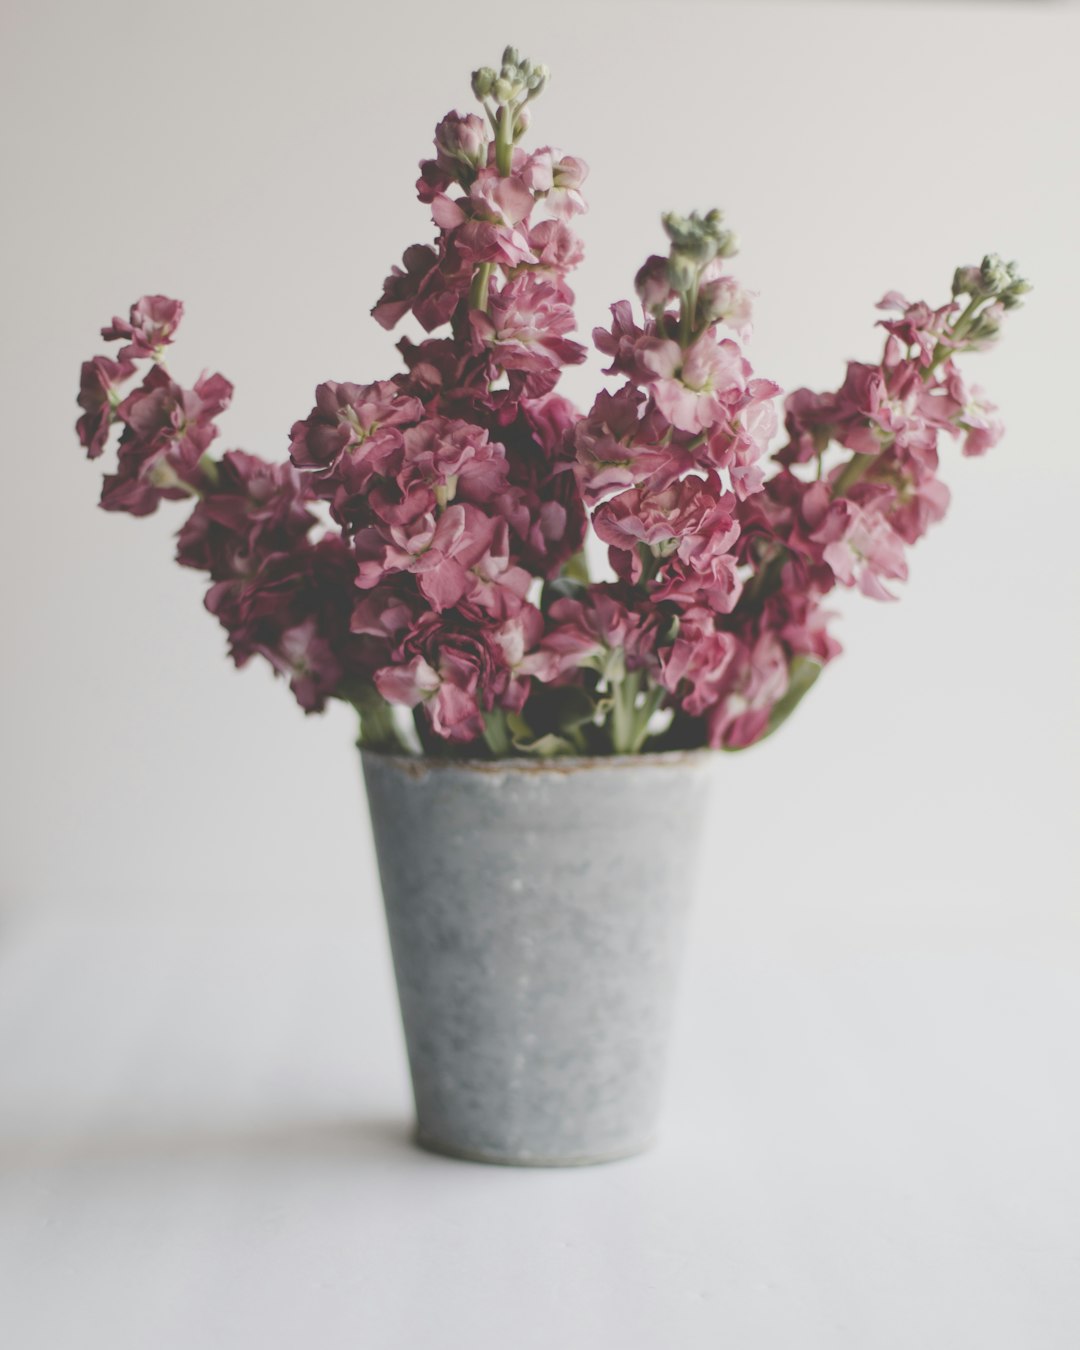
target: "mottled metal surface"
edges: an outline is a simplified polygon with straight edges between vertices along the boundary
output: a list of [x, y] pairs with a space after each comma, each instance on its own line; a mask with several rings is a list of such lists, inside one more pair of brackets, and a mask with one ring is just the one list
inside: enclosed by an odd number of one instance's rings
[[616, 1158], [643, 1150], [653, 1139], [659, 1110], [669, 1020], [684, 919], [696, 874], [696, 857], [712, 757], [708, 752], [585, 760], [446, 763], [364, 754], [363, 761], [417, 1109], [419, 1143], [463, 1157], [523, 1165], [568, 1165]]

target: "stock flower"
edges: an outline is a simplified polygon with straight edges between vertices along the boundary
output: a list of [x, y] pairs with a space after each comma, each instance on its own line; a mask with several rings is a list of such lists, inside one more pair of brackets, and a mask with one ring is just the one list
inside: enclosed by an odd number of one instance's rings
[[684, 352], [671, 339], [653, 339], [639, 349], [642, 362], [657, 376], [651, 390], [658, 406], [675, 428], [696, 434], [706, 430], [726, 417], [731, 395], [741, 393], [745, 386], [745, 364], [736, 344], [729, 339], [718, 341], [706, 334]]
[[822, 546], [822, 556], [839, 582], [847, 586], [857, 585], [862, 592], [872, 598], [890, 600], [897, 598], [882, 584], [885, 579], [906, 580], [908, 572], [902, 540], [890, 524], [883, 508], [893, 498], [890, 488], [870, 488], [860, 490], [860, 501], [845, 497], [831, 501], [825, 508], [810, 538]]
[[489, 143], [488, 129], [483, 119], [475, 114], [462, 115], [455, 112], [447, 115], [436, 127], [434, 140], [437, 152], [437, 163], [446, 175], [459, 181], [468, 182], [476, 171], [487, 163]]
[[617, 572], [636, 582], [642, 574], [640, 546], [644, 546], [658, 559], [676, 558], [690, 569], [709, 573], [714, 556], [728, 553], [738, 536], [739, 527], [733, 516], [734, 499], [720, 489], [715, 481], [690, 476], [654, 493], [631, 489], [617, 495], [597, 509], [592, 521], [598, 537], [612, 546], [612, 564]]
[[697, 303], [697, 311], [703, 322], [710, 323], [723, 322], [744, 340], [750, 335], [753, 313], [753, 295], [742, 287], [734, 277], [718, 270], [719, 264], [717, 259], [705, 269]]
[[653, 407], [646, 407], [645, 394], [628, 384], [614, 394], [604, 391], [599, 392], [590, 412], [575, 428], [576, 472], [586, 502], [593, 507], [615, 490], [637, 486], [653, 491], [661, 491], [695, 467], [694, 454], [672, 436], [663, 415]]
[[775, 705], [788, 689], [788, 660], [782, 643], [774, 633], [766, 629], [751, 643], [735, 641], [726, 666], [722, 694], [706, 713], [708, 743], [715, 748], [739, 749], [750, 745], [766, 732]]
[[[177, 561], [207, 574], [206, 606], [224, 627], [235, 663], [264, 658], [309, 712], [335, 697], [354, 703], [385, 739], [385, 701], [410, 708], [425, 752], [445, 741], [465, 754], [649, 749], [662, 743], [742, 748], [770, 733], [838, 651], [825, 600], [841, 584], [883, 600], [907, 573], [906, 549], [944, 515], [950, 496], [938, 473], [940, 436], [960, 438], [965, 455], [983, 455], [1002, 435], [995, 407], [961, 377], [956, 358], [994, 343], [1004, 319], [1031, 287], [996, 254], [954, 272], [951, 300], [937, 309], [890, 291], [880, 303], [885, 340], [879, 361], [851, 361], [836, 391], [795, 390], [784, 402], [787, 443], [765, 464], [778, 423], [778, 385], [756, 376], [738, 344], [717, 329], [749, 334], [753, 297], [724, 269], [736, 246], [718, 211], [663, 216], [669, 253], [649, 256], [633, 282], [641, 310], [622, 299], [592, 337], [619, 386], [600, 391], [584, 414], [554, 389], [566, 366], [579, 363], [570, 275], [584, 255], [571, 221], [584, 210], [585, 163], [547, 147], [525, 148], [531, 106], [548, 72], [508, 48], [499, 69], [479, 68], [472, 83], [485, 115], [451, 112], [435, 127], [434, 156], [422, 160], [416, 190], [436, 229], [434, 241], [406, 248], [371, 313], [388, 330], [410, 313], [430, 337], [396, 344], [405, 367], [387, 380], [319, 384], [311, 412], [291, 427], [288, 463], [270, 464], [237, 449], [210, 456], [233, 387], [218, 374], [181, 387], [163, 365], [184, 309], [170, 297], [146, 295], [101, 331], [120, 351], [83, 363], [76, 434], [91, 459], [101, 455], [118, 426], [117, 468], [103, 480], [102, 506], [147, 515], [164, 499], [188, 499], [190, 514], [178, 534]], [[589, 583], [584, 546], [590, 514], [618, 580]], [[141, 383], [129, 388], [141, 361], [151, 364]], [[651, 720], [659, 709], [671, 718], [664, 732]]]
[[318, 470], [316, 480], [332, 480], [344, 457], [363, 461], [363, 482], [373, 474], [380, 474], [400, 451], [403, 443], [401, 428], [417, 422], [423, 415], [423, 406], [419, 400], [404, 394], [390, 381], [382, 381], [367, 385], [327, 382], [317, 386], [315, 405], [308, 417], [294, 423], [290, 433], [289, 455], [297, 468]]
[[528, 389], [531, 394], [545, 393], [552, 387], [561, 367], [584, 360], [585, 348], [565, 335], [575, 328], [574, 313], [561, 287], [548, 281], [537, 280], [526, 273], [516, 278], [492, 297], [488, 312], [472, 311], [470, 317], [477, 339], [489, 347], [495, 361], [505, 370], [540, 377], [537, 387]]
[[931, 361], [938, 344], [946, 340], [950, 321], [957, 308], [955, 301], [934, 311], [923, 302], [910, 303], [898, 291], [890, 291], [878, 302], [877, 309], [900, 312], [902, 318], [878, 320], [879, 325], [910, 348], [917, 350], [923, 366]]
[[191, 496], [202, 481], [200, 462], [218, 432], [213, 420], [230, 404], [233, 386], [221, 375], [200, 376], [191, 390], [181, 388], [160, 365], [154, 365], [136, 390], [117, 407], [116, 417], [124, 426], [118, 450], [118, 472], [105, 478], [101, 499], [102, 508], [138, 515], [152, 514], [161, 499]]
[[103, 451], [120, 402], [119, 387], [135, 373], [135, 365], [127, 360], [115, 361], [103, 356], [97, 356], [83, 363], [81, 368], [80, 389], [77, 402], [83, 413], [76, 423], [76, 429], [80, 444], [87, 449], [89, 459], [97, 458]]
[[129, 321], [114, 316], [112, 324], [101, 329], [101, 336], [108, 341], [129, 339], [128, 345], [120, 349], [118, 359], [122, 362], [140, 358], [158, 359], [165, 347], [171, 343], [184, 313], [183, 302], [160, 295], [144, 296], [130, 307]]
[[600, 583], [591, 585], [578, 596], [570, 596], [553, 601], [548, 611], [549, 628], [540, 645], [546, 651], [557, 657], [562, 673], [584, 666], [597, 670], [607, 679], [620, 678], [623, 673], [645, 670], [655, 673], [658, 668], [656, 645], [660, 619], [656, 611], [619, 586]]
[[396, 649], [394, 663], [374, 672], [375, 685], [388, 702], [421, 708], [436, 735], [453, 743], [464, 744], [481, 739], [484, 729], [484, 714], [497, 706], [513, 711], [521, 709], [528, 694], [528, 677], [516, 673], [510, 661], [520, 666], [531, 635], [523, 618], [511, 630], [499, 625], [481, 627], [431, 613], [421, 616]]
[[182, 565], [206, 570], [214, 581], [254, 577], [265, 558], [277, 553], [287, 553], [301, 540], [305, 538], [316, 520], [310, 509], [311, 497], [298, 471], [288, 463], [269, 463], [242, 451], [228, 451], [217, 467], [215, 481], [207, 487], [178, 536], [177, 561]]
[[678, 696], [683, 710], [693, 716], [700, 716], [719, 700], [726, 678], [727, 668], [738, 642], [731, 634], [717, 629], [714, 614], [702, 607], [692, 607], [680, 614], [677, 634], [670, 646], [661, 649], [661, 681], [671, 694]]

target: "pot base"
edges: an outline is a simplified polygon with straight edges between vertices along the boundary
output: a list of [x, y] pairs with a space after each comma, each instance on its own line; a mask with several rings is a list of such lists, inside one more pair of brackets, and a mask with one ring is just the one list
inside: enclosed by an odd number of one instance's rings
[[594, 1155], [555, 1157], [503, 1154], [457, 1147], [416, 1131], [413, 1135], [413, 1142], [426, 1152], [456, 1160], [491, 1165], [530, 1168], [566, 1168], [592, 1166], [615, 1162], [637, 1156], [651, 1149], [656, 1141], [653, 1137], [611, 1152]]

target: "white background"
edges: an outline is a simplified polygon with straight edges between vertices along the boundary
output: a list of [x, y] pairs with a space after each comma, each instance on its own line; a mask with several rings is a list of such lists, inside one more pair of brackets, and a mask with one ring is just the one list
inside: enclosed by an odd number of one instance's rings
[[[1080, 1138], [1077, 856], [1077, 312], [1077, 10], [1052, 4], [680, 3], [471, 4], [9, 3], [0, 22], [4, 242], [0, 369], [4, 389], [2, 803], [0, 818], [0, 1341], [22, 1350], [194, 1350], [222, 1346], [737, 1347], [741, 1350], [1073, 1350], [1080, 1341]], [[266, 672], [232, 672], [197, 579], [169, 562], [177, 512], [138, 522], [95, 511], [99, 480], [71, 433], [79, 361], [102, 348], [96, 329], [146, 290], [182, 296], [189, 310], [173, 365], [181, 378], [220, 368], [238, 387], [223, 443], [278, 456], [319, 380], [381, 378], [396, 369], [392, 339], [367, 318], [389, 264], [430, 229], [411, 187], [437, 117], [469, 103], [468, 72], [511, 40], [555, 70], [534, 121], [536, 135], [590, 161], [587, 263], [575, 282], [586, 333], [660, 242], [659, 211], [721, 205], [744, 242], [736, 270], [760, 295], [751, 358], [786, 387], [836, 385], [845, 359], [876, 354], [873, 302], [890, 286], [941, 303], [954, 267], [992, 249], [1020, 259], [1037, 288], [998, 349], [967, 367], [999, 403], [1010, 432], [987, 461], [951, 461], [952, 515], [916, 552], [901, 604], [844, 603], [845, 654], [782, 733], [759, 750], [719, 760], [704, 886], [684, 983], [664, 1142], [649, 1158], [584, 1173], [524, 1174], [427, 1159], [409, 1149], [407, 1084], [349, 713], [305, 719]], [[596, 361], [567, 382], [583, 403], [596, 382]]]

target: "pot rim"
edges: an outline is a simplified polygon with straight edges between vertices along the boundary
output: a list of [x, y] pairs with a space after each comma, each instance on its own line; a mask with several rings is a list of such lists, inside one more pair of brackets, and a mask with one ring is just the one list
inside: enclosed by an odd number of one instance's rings
[[478, 774], [496, 774], [515, 773], [525, 775], [553, 774], [566, 775], [601, 769], [631, 769], [699, 764], [720, 753], [710, 747], [631, 754], [610, 754], [590, 756], [511, 757], [496, 759], [456, 758], [394, 753], [360, 747], [361, 758], [387, 764], [410, 776], [417, 776], [432, 771], [454, 770]]

